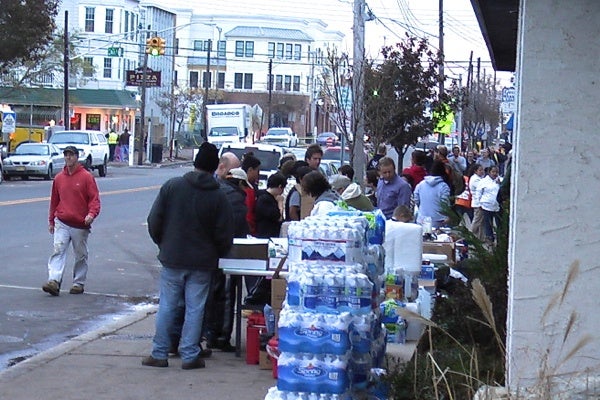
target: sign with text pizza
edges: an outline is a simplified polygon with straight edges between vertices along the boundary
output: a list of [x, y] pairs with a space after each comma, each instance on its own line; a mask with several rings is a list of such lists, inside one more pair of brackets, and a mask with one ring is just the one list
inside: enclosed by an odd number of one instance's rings
[[[140, 68], [135, 70], [128, 70], [126, 74], [126, 86], [141, 86], [144, 79], [144, 72]], [[145, 75], [145, 87], [161, 87], [161, 71], [154, 71], [148, 68]]]

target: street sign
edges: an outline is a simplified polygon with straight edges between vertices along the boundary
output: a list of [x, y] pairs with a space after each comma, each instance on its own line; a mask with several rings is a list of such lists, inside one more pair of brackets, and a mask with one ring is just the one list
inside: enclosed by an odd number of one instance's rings
[[124, 51], [122, 47], [109, 47], [107, 50], [107, 55], [110, 57], [122, 57], [124, 53]]
[[14, 133], [16, 128], [16, 113], [14, 112], [2, 112], [2, 133]]
[[516, 89], [513, 87], [506, 87], [502, 89], [501, 102], [501, 106], [502, 112], [506, 113], [515, 112], [516, 110]]
[[[127, 70], [126, 77], [126, 86], [142, 86], [143, 78], [143, 70], [139, 69], [135, 70]], [[146, 72], [146, 76], [145, 87], [161, 87], [161, 71], [154, 71], [148, 68]]]

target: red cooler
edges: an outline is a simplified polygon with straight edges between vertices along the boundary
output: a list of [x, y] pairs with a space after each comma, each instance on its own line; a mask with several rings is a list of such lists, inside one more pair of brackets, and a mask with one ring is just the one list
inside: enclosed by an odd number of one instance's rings
[[247, 321], [246, 344], [246, 364], [259, 364], [260, 340], [260, 335], [261, 331], [265, 331], [266, 327], [264, 315], [255, 311], [248, 317]]

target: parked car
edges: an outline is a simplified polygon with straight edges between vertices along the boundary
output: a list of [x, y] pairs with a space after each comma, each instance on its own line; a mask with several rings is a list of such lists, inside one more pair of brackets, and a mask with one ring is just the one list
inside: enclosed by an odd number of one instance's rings
[[219, 157], [225, 152], [232, 152], [241, 160], [244, 154], [251, 153], [261, 161], [259, 181], [259, 188], [266, 189], [266, 182], [269, 176], [277, 172], [278, 170], [279, 162], [284, 153], [283, 149], [278, 146], [263, 144], [228, 143], [224, 143], [220, 149], [219, 153]]
[[[342, 148], [339, 146], [331, 146], [333, 147], [328, 147], [324, 149], [323, 160], [335, 160], [340, 161], [342, 156]], [[349, 163], [351, 154], [350, 150], [347, 146], [344, 150], [343, 159], [344, 163]]]
[[285, 147], [296, 147], [298, 143], [297, 135], [293, 132], [291, 128], [283, 127], [279, 128], [269, 128], [262, 140], [262, 142], [269, 144], [282, 146]]
[[25, 180], [32, 176], [40, 176], [47, 180], [52, 179], [65, 165], [63, 154], [56, 145], [47, 143], [22, 143], [16, 148], [14, 153], [10, 153], [4, 160], [3, 174], [5, 179], [9, 180], [13, 177], [19, 176]]
[[339, 142], [339, 138], [335, 133], [331, 132], [322, 132], [317, 135], [316, 139], [316, 143], [322, 146], [334, 146], [338, 144]]
[[105, 177], [107, 172], [107, 167], [109, 156], [109, 147], [107, 141], [103, 132], [94, 130], [72, 130], [70, 131], [61, 131], [53, 133], [48, 142], [57, 145], [61, 152], [69, 145], [75, 146], [79, 151], [79, 162], [89, 170], [97, 169], [100, 177]]
[[325, 176], [330, 177], [338, 173], [338, 171], [340, 164], [339, 160], [322, 160], [319, 167], [321, 171]]

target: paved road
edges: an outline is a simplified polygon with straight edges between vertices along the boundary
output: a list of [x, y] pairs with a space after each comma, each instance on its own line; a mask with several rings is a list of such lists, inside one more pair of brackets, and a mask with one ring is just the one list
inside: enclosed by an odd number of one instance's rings
[[102, 208], [101, 215], [94, 223], [89, 241], [90, 255], [90, 269], [84, 296], [68, 295], [72, 273], [72, 253], [70, 254], [63, 284], [63, 291], [59, 297], [52, 297], [41, 291], [41, 285], [46, 281], [46, 262], [51, 250], [52, 241], [47, 229], [47, 213], [51, 182], [37, 180], [4, 182], [0, 188], [0, 370], [58, 344], [108, 322], [117, 314], [126, 312], [138, 304], [155, 301], [157, 294], [158, 263], [155, 246], [148, 237], [145, 219], [160, 185], [169, 177], [181, 175], [191, 167], [153, 168], [125, 168], [110, 168], [106, 178], [96, 178], [101, 194]]

